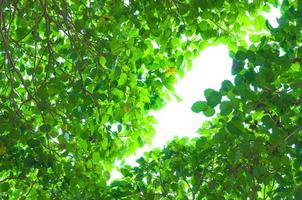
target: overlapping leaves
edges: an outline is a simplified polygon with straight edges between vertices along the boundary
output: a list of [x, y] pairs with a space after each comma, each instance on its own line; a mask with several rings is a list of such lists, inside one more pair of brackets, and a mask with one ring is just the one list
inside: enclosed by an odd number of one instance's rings
[[[192, 59], [206, 46], [219, 43], [227, 44], [233, 51], [237, 52], [237, 45], [246, 46], [244, 36], [249, 32], [257, 31], [265, 28], [264, 19], [258, 16], [259, 10], [267, 10], [275, 1], [204, 1], [128, 1], [68, 1], [40, 0], [32, 1], [23, 0], [19, 1], [0, 1], [0, 25], [1, 31], [0, 62], [0, 166], [1, 198], [62, 199], [105, 199], [106, 182], [109, 178], [109, 172], [115, 160], [131, 153], [137, 148], [150, 140], [153, 134], [154, 119], [146, 113], [151, 109], [160, 109], [171, 94], [177, 75], [182, 76], [187, 68], [192, 65]], [[277, 52], [272, 52], [270, 46], [264, 47], [271, 39], [262, 37], [260, 43], [246, 52], [243, 47], [241, 54], [237, 53], [234, 74], [236, 74], [235, 89], [226, 82], [223, 91], [206, 91], [207, 109], [197, 106], [196, 111], [202, 111], [209, 116], [214, 115], [214, 107], [220, 104], [222, 120], [228, 121], [231, 113], [238, 118], [232, 118], [225, 131], [239, 130], [239, 136], [242, 131], [248, 134], [242, 124], [245, 106], [241, 99], [256, 100], [273, 96], [271, 83], [280, 84], [294, 93], [286, 92], [277, 102], [275, 106], [294, 103], [299, 92], [293, 84], [299, 79], [299, 60], [292, 62], [299, 41], [295, 34], [298, 30], [292, 24], [289, 28], [290, 32], [281, 26], [287, 26], [287, 20], [298, 17], [295, 8], [291, 9], [280, 22], [280, 29], [273, 29], [275, 39], [288, 54], [276, 60], [273, 64], [293, 69], [280, 78], [283, 69], [266, 67], [272, 62], [263, 59], [268, 57], [275, 58]], [[251, 62], [261, 66], [259, 75], [244, 69], [242, 59], [246, 56], [256, 59]], [[171, 190], [179, 187], [181, 191], [176, 194], [181, 199], [188, 196], [187, 180], [183, 179], [180, 185], [176, 180]], [[126, 195], [134, 189], [125, 183], [127, 179], [120, 182], [115, 195]], [[252, 91], [241, 82], [252, 81], [254, 86], [260, 88], [264, 94], [251, 96]], [[143, 198], [151, 198], [152, 184], [136, 195]], [[289, 118], [300, 112], [297, 108], [284, 115], [283, 120], [299, 120]], [[221, 102], [221, 97], [227, 93], [231, 103]], [[275, 145], [281, 140], [279, 135], [273, 130]], [[288, 44], [284, 37], [289, 32], [292, 38]], [[187, 162], [175, 157], [179, 166]], [[165, 175], [169, 180], [174, 178], [166, 171]], [[273, 126], [266, 117], [263, 123]], [[240, 161], [241, 151], [234, 157]], [[265, 106], [272, 100], [260, 102]], [[253, 39], [257, 42], [260, 36], [256, 35]], [[129, 195], [130, 200], [137, 197]], [[114, 192], [115, 185], [109, 193]]]
[[[193, 112], [205, 112], [208, 107], [220, 106], [220, 112], [213, 119], [204, 123], [199, 132], [202, 136], [193, 140], [183, 139], [174, 139], [163, 150], [153, 150], [137, 161], [140, 165], [136, 167], [125, 166], [122, 170], [124, 176], [122, 180], [115, 181], [111, 186], [111, 197], [122, 199], [142, 199], [146, 198], [153, 199], [300, 199], [302, 194], [301, 185], [302, 176], [301, 165], [302, 104], [301, 100], [302, 92], [301, 88], [302, 66], [300, 50], [302, 41], [301, 4], [294, 4], [284, 1], [281, 8], [283, 15], [279, 20], [279, 27], [271, 30], [271, 36], [262, 38], [260, 43], [252, 45], [248, 48], [242, 48], [233, 54], [234, 64], [232, 72], [235, 76], [234, 86], [230, 81], [223, 81], [220, 91], [208, 89], [205, 93], [206, 101], [197, 101], [192, 107]], [[222, 96], [227, 100], [220, 101]], [[117, 185], [120, 181], [124, 185]], [[296, 24], [295, 29], [291, 24]]]

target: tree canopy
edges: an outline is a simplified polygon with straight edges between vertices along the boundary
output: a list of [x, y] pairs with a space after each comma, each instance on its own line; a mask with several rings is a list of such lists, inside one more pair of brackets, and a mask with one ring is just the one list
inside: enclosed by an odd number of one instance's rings
[[[5, 199], [200, 199], [302, 199], [302, 69], [302, 0], [284, 0], [281, 4], [276, 0], [225, 0], [155, 0], [151, 1], [135, 0], [124, 1], [120, 0], [67, 0], [0, 0], [0, 198]], [[154, 131], [153, 124], [157, 121], [147, 112], [162, 108], [171, 97], [176, 95], [173, 87], [178, 77], [182, 77], [191, 68], [193, 59], [205, 48], [217, 44], [228, 45], [233, 60], [232, 73], [235, 77], [234, 84], [229, 80], [223, 81], [219, 91], [208, 89], [200, 92], [207, 100], [193, 103], [192, 111], [212, 118], [199, 129], [200, 137], [190, 140], [186, 138], [176, 139], [168, 143], [165, 148], [153, 150], [138, 160], [139, 167], [123, 166], [121, 170], [123, 177], [109, 184], [110, 173], [115, 161], [131, 154], [138, 148], [151, 141]], [[269, 11], [272, 6], [280, 7], [282, 16], [278, 20], [278, 27], [273, 27], [260, 13]]]

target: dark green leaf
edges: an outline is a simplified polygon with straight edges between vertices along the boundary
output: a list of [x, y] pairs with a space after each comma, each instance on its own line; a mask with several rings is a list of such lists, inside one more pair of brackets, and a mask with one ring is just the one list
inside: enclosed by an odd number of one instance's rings
[[220, 103], [221, 99], [222, 99], [222, 95], [218, 92], [212, 89], [206, 89], [204, 92], [205, 97], [209, 106], [214, 107], [219, 103]]
[[198, 101], [196, 102], [192, 105], [191, 110], [196, 113], [198, 113], [202, 111], [207, 110], [208, 107], [207, 102], [203, 101]]
[[231, 113], [233, 109], [232, 103], [229, 101], [225, 101], [221, 102], [220, 106], [221, 114], [223, 115], [227, 115]]

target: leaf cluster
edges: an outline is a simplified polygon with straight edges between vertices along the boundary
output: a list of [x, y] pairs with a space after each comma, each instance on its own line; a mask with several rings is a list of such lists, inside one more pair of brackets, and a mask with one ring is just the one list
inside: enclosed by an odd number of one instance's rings
[[[0, 2], [0, 193], [0, 199], [172, 199], [269, 198], [301, 198], [301, 142], [299, 136], [301, 128], [301, 13], [301, 3], [294, 1], [283, 1], [279, 28], [273, 28], [259, 15], [260, 11], [268, 11], [271, 5], [278, 6], [278, 1], [270, 0], [207, 1], [189, 0], [137, 1], [105, 1], [8, 0]], [[154, 133], [154, 118], [148, 115], [148, 111], [159, 109], [174, 95], [173, 85], [192, 65], [192, 59], [208, 46], [220, 43], [226, 44], [231, 49], [234, 60], [232, 72], [236, 77], [234, 83], [224, 81], [219, 91], [209, 89], [204, 92], [207, 101], [195, 103], [192, 107], [193, 112], [202, 112], [207, 116], [213, 116], [217, 105], [221, 111], [213, 120], [200, 129], [202, 137], [189, 141], [185, 139], [172, 141], [164, 150], [156, 150], [139, 160], [140, 167], [125, 166], [122, 171], [125, 177], [108, 185], [111, 170], [116, 160], [123, 158], [150, 141]], [[245, 37], [248, 33], [253, 45], [248, 47]]]

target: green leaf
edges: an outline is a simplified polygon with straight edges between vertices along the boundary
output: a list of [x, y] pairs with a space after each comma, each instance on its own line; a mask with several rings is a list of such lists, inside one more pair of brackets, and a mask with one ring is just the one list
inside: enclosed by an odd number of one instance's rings
[[239, 135], [243, 135], [241, 134], [245, 133], [245, 130], [243, 125], [242, 122], [234, 118], [235, 119], [232, 119], [228, 124], [227, 122], [227, 127], [228, 131], [232, 134]]
[[244, 66], [244, 62], [240, 61], [236, 61], [238, 60], [234, 61], [233, 60], [232, 71], [231, 69], [231, 74], [234, 75], [239, 74], [237, 73], [241, 72], [242, 69], [243, 71]]
[[104, 56], [100, 56], [99, 59], [99, 63], [102, 67], [106, 67], [106, 58]]
[[250, 34], [249, 37], [250, 41], [254, 43], [260, 42], [261, 40], [261, 35], [255, 34]]
[[229, 101], [225, 101], [221, 102], [220, 106], [221, 114], [223, 115], [227, 115], [231, 113], [233, 109], [232, 103]]
[[205, 97], [209, 106], [211, 106], [213, 108], [218, 104], [219, 104], [222, 98], [222, 96], [219, 92], [212, 89], [206, 89], [204, 92]]
[[124, 94], [122, 90], [115, 88], [112, 90], [112, 94], [120, 98], [121, 100], [123, 98]]
[[139, 136], [137, 139], [137, 140], [139, 147], [142, 147], [145, 143], [143, 141], [142, 137]]
[[272, 128], [272, 134], [270, 136], [270, 142], [274, 145], [278, 145], [283, 142], [285, 137], [286, 137], [286, 133], [284, 133], [281, 129], [277, 128]]
[[198, 101], [196, 102], [192, 105], [191, 110], [196, 113], [204, 112], [203, 113], [204, 115], [208, 117], [214, 116], [215, 112], [214, 108], [210, 107], [207, 102], [203, 101]]
[[227, 80], [224, 80], [221, 85], [221, 89], [222, 89], [227, 92], [233, 89], [233, 85], [231, 81]]
[[5, 182], [3, 183], [1, 183], [0, 188], [1, 188], [1, 192], [7, 192], [8, 191], [10, 187], [9, 183]]
[[302, 187], [301, 186], [299, 187], [295, 190], [295, 199], [298, 200], [298, 199], [302, 199]]
[[142, 165], [142, 164], [146, 162], [144, 158], [145, 157], [140, 157], [140, 158], [136, 160], [136, 162]]
[[206, 21], [202, 21], [199, 25], [200, 30], [202, 31], [206, 31], [209, 27], [208, 23]]
[[264, 115], [262, 118], [262, 122], [267, 128], [271, 128], [275, 127], [275, 123], [271, 118], [269, 115]]
[[99, 152], [94, 152], [92, 155], [92, 161], [95, 163], [99, 163], [101, 159]]
[[122, 73], [120, 76], [119, 80], [118, 81], [118, 85], [120, 86], [125, 85], [125, 84], [127, 81], [127, 74], [126, 73]]
[[292, 64], [290, 69], [296, 72], [300, 72], [301, 71], [301, 67], [299, 63], [297, 62]]
[[259, 15], [254, 19], [253, 24], [256, 30], [257, 31], [261, 31], [265, 25], [267, 21], [262, 15]]
[[209, 106], [208, 107], [207, 109], [203, 111], [203, 114], [208, 117], [210, 117], [214, 115], [215, 113], [215, 112], [214, 108], [213, 108]]
[[211, 19], [212, 17], [212, 13], [210, 11], [206, 11], [206, 10], [202, 12], [201, 17], [204, 19]]
[[246, 59], [246, 52], [241, 50], [238, 50], [235, 55], [235, 59], [238, 60], [242, 61]]
[[207, 110], [209, 106], [208, 107], [207, 102], [203, 101], [198, 101], [196, 102], [192, 105], [191, 110], [196, 113], [200, 113], [202, 111]]

